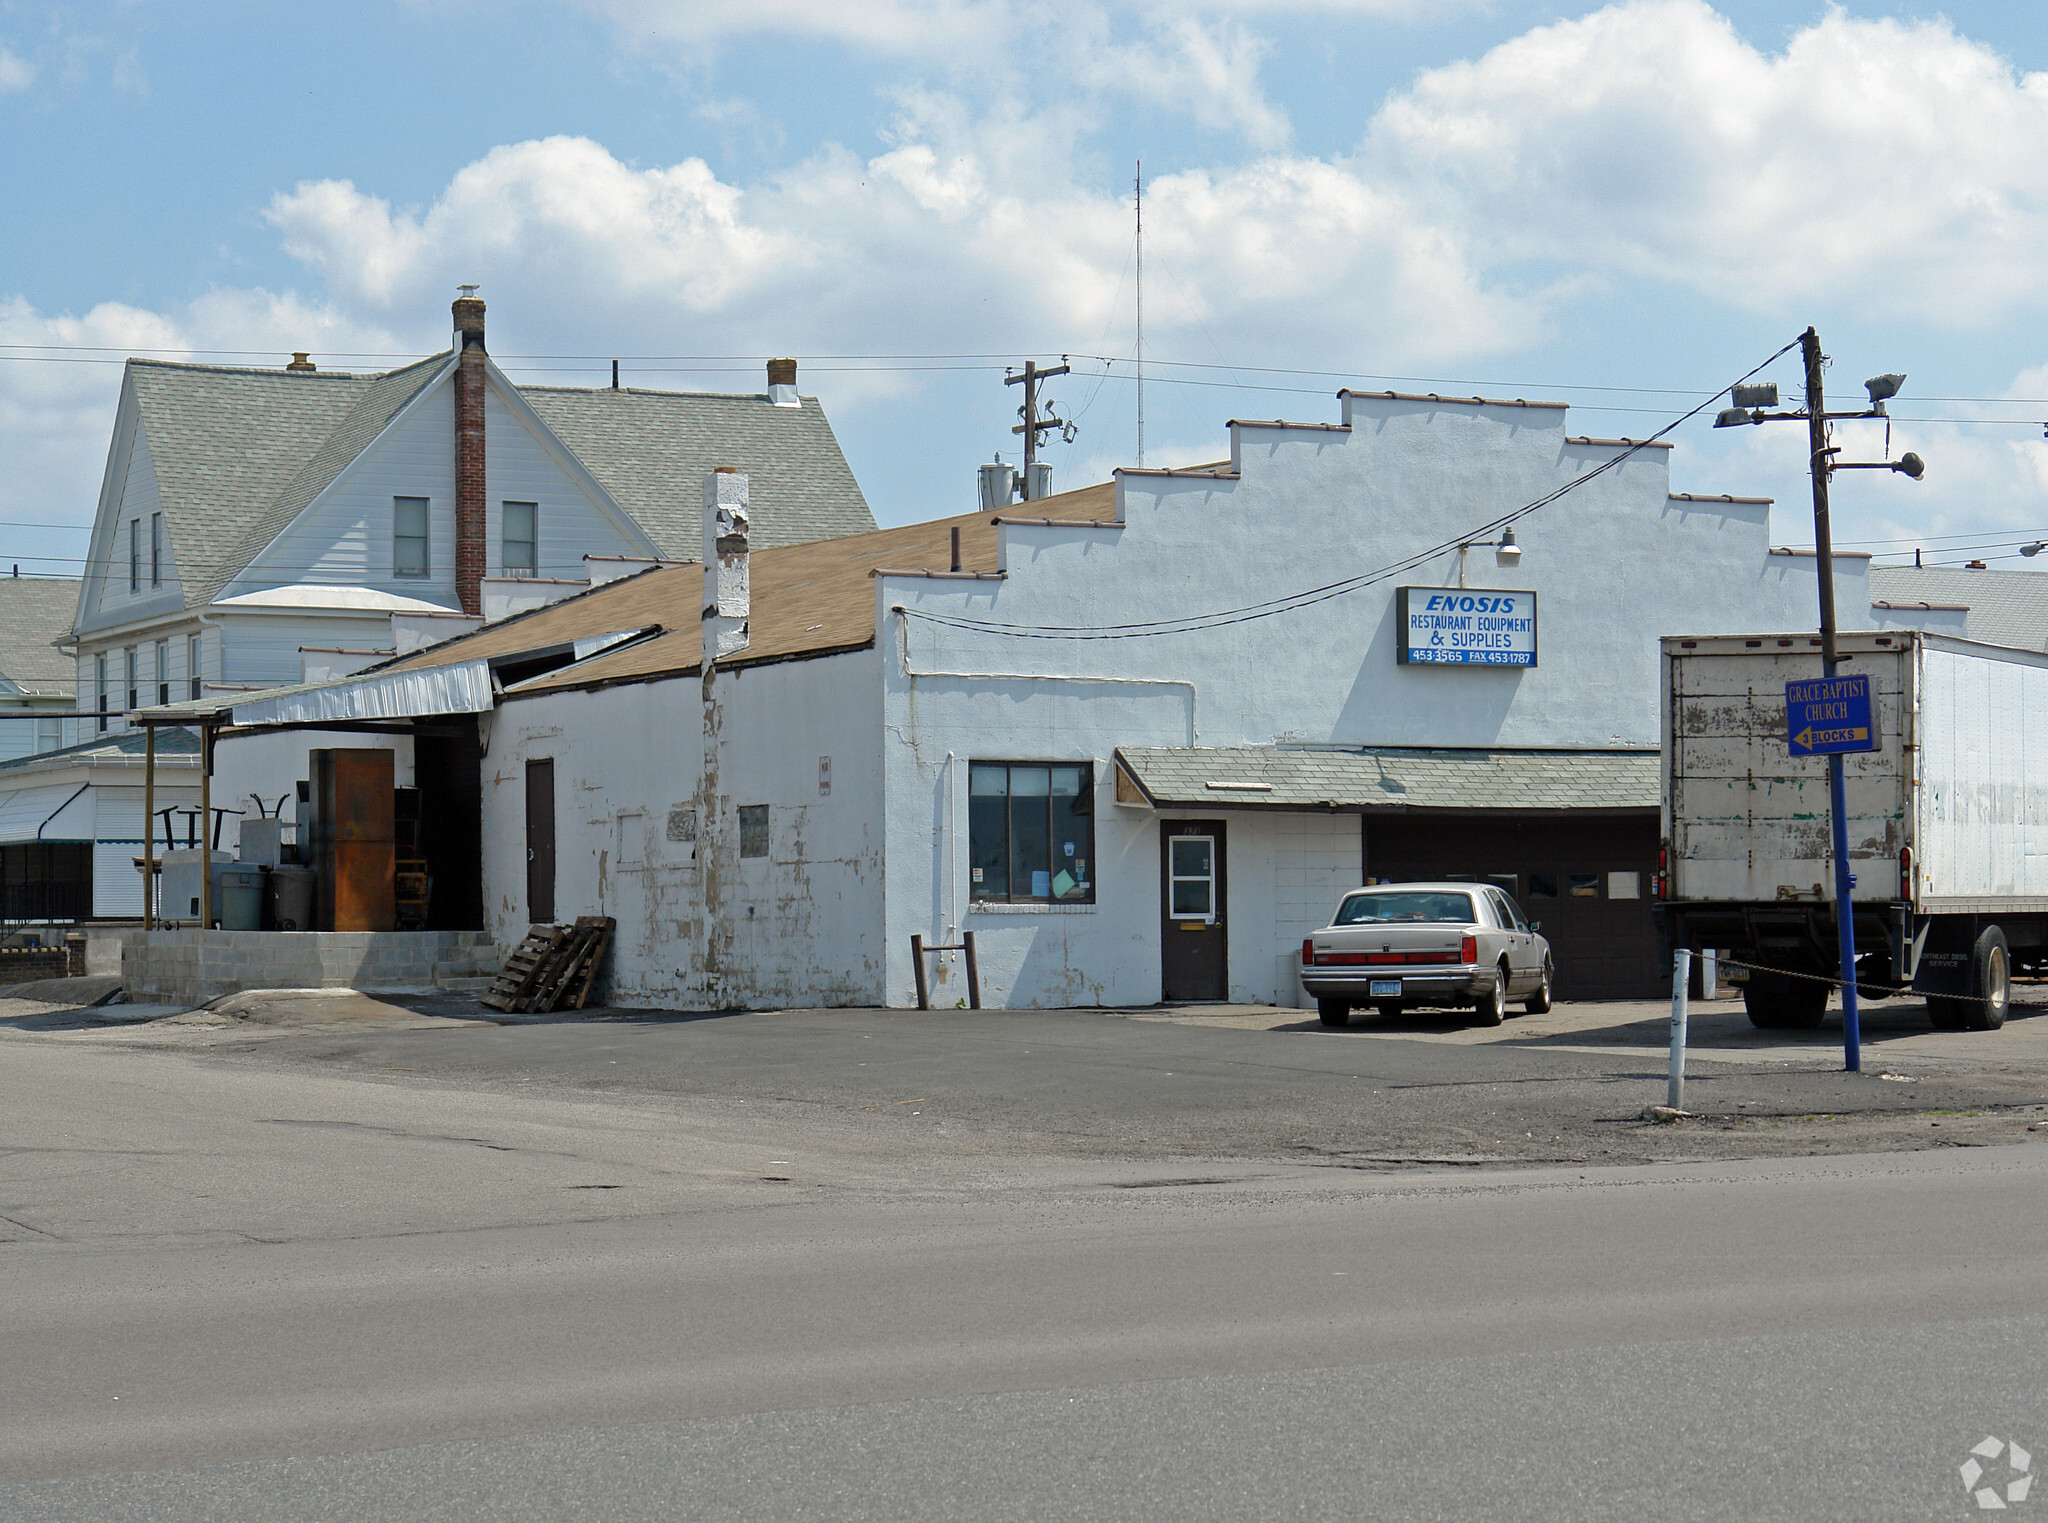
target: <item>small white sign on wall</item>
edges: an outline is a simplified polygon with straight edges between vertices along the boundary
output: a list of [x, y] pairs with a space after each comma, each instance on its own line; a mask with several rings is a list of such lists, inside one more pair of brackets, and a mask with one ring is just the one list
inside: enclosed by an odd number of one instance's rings
[[1402, 637], [1396, 660], [1401, 664], [1533, 667], [1537, 665], [1537, 595], [1532, 591], [1403, 587], [1397, 589], [1397, 613]]

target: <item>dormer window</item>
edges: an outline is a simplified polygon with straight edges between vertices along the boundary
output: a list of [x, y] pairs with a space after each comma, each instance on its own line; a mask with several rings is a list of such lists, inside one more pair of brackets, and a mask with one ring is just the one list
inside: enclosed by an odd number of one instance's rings
[[502, 503], [502, 559], [504, 574], [508, 577], [536, 577], [538, 573], [538, 503], [506, 501]]
[[431, 576], [429, 528], [430, 499], [423, 497], [394, 497], [393, 559], [394, 577], [405, 579], [425, 579]]

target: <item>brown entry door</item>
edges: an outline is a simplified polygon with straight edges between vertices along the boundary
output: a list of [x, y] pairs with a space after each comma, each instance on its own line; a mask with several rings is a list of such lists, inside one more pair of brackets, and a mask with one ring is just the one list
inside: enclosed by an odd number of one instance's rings
[[527, 899], [530, 923], [551, 923], [555, 918], [555, 865], [556, 861], [554, 771], [552, 759], [528, 760], [526, 771]]
[[1162, 997], [1169, 1001], [1222, 1001], [1227, 999], [1225, 829], [1222, 821], [1162, 821]]

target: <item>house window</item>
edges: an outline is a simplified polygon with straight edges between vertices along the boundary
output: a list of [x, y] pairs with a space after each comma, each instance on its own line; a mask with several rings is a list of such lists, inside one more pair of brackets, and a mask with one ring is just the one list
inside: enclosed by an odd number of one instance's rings
[[505, 501], [502, 505], [502, 558], [504, 573], [507, 577], [536, 577], [538, 570], [538, 507], [537, 503]]
[[156, 702], [160, 705], [170, 704], [169, 640], [157, 640], [155, 647], [155, 674], [157, 690]]
[[196, 633], [188, 635], [186, 652], [187, 660], [188, 700], [196, 702], [201, 696], [200, 653], [200, 638]]
[[1094, 902], [1092, 790], [1092, 764], [972, 763], [969, 769], [970, 899], [1017, 902]]
[[154, 512], [151, 518], [150, 543], [150, 582], [152, 587], [160, 587], [162, 582], [163, 517], [162, 512]]
[[138, 651], [136, 647], [128, 647], [124, 650], [126, 682], [127, 711], [132, 711], [139, 707], [138, 666]]
[[109, 729], [108, 657], [103, 651], [96, 656], [96, 692], [97, 696], [98, 730], [103, 733]]
[[46, 716], [37, 719], [37, 736], [36, 751], [43, 752], [58, 749], [66, 743], [63, 737], [63, 721], [60, 717]]
[[740, 806], [738, 811], [740, 831], [740, 857], [745, 858], [766, 858], [769, 854], [769, 807], [765, 805]]
[[130, 593], [139, 592], [140, 580], [140, 519], [131, 519], [129, 527], [128, 544], [129, 571], [128, 580]]
[[394, 497], [394, 575], [398, 578], [426, 578], [430, 576], [429, 525], [429, 499], [421, 497]]

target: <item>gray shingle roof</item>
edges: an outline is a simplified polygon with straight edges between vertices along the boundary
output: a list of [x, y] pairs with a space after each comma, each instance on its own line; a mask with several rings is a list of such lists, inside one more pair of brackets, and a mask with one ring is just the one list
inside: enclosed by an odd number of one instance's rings
[[77, 579], [11, 577], [0, 576], [0, 678], [6, 678], [34, 696], [71, 698], [76, 684], [75, 660], [53, 648], [50, 642], [70, 632], [81, 585]]
[[805, 397], [800, 407], [775, 406], [763, 396], [521, 386], [520, 393], [537, 414], [670, 558], [695, 559], [702, 555], [702, 481], [718, 465], [747, 472], [753, 547], [763, 549], [873, 531], [876, 523], [818, 401]]
[[2037, 651], [2048, 650], [2048, 576], [2030, 571], [1872, 565], [1869, 572], [1872, 601], [1910, 607], [1921, 603], [1967, 607], [1965, 635], [1970, 640]]
[[[189, 607], [210, 602], [438, 374], [450, 357], [444, 353], [382, 374], [313, 373], [130, 360], [128, 369]], [[592, 475], [670, 557], [695, 558], [701, 553], [701, 479], [715, 465], [734, 465], [749, 472], [754, 544], [763, 548], [873, 530], [876, 524], [819, 403], [807, 397], [801, 407], [777, 407], [761, 396], [521, 386], [520, 393]]]
[[[204, 604], [254, 555], [253, 533], [290, 489], [302, 486], [322, 448], [348, 421], [382, 377], [193, 365], [131, 359], [127, 365], [188, 606]], [[327, 481], [346, 463], [334, 462]]]
[[1118, 762], [1156, 807], [1489, 810], [1655, 810], [1659, 804], [1659, 764], [1656, 750], [1551, 750], [1374, 748], [1320, 750], [1288, 747], [1194, 748], [1125, 747], [1117, 751]]

